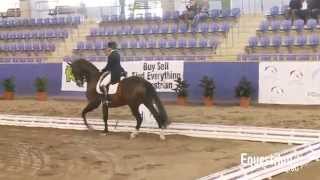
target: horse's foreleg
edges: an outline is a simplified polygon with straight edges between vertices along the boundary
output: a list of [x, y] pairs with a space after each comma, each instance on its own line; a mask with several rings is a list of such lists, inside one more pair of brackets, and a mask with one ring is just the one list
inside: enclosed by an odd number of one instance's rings
[[136, 131], [131, 133], [130, 138], [132, 139], [136, 137], [138, 135], [140, 127], [141, 127], [142, 119], [141, 114], [140, 114], [138, 109], [139, 107], [139, 105], [130, 105], [130, 108], [132, 113], [136, 119], [137, 120]]
[[82, 116], [84, 123], [89, 130], [93, 130], [93, 129], [88, 123], [86, 118], [86, 114], [91, 111], [95, 109], [100, 105], [100, 101], [95, 101], [91, 102], [84, 108], [82, 112]]
[[104, 133], [108, 133], [108, 123], [107, 125], [108, 117], [108, 106], [105, 104], [104, 103], [102, 109], [103, 107], [103, 118], [105, 125]]

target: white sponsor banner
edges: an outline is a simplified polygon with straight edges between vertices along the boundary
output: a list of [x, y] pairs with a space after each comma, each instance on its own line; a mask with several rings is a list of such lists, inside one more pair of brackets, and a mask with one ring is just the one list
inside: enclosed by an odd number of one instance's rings
[[278, 104], [291, 104], [312, 105], [316, 105], [320, 104], [320, 62], [260, 62], [259, 65], [259, 103]]
[[[175, 80], [180, 76], [183, 80], [184, 61], [135, 61], [133, 62], [122, 62], [121, 64], [126, 71], [128, 72], [128, 76], [138, 76], [142, 77], [152, 83], [158, 92], [173, 92], [172, 88], [175, 88]], [[82, 88], [78, 87], [74, 81], [71, 71], [70, 67], [67, 63], [63, 62], [62, 67], [62, 86], [61, 91], [86, 91], [86, 86]], [[106, 62], [95, 62], [93, 63], [97, 68], [101, 69], [106, 66]]]

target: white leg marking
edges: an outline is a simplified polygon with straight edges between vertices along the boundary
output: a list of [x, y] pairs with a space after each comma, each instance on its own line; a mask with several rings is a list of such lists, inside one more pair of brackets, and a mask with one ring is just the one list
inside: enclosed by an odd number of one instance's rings
[[139, 133], [140, 132], [136, 130], [130, 134], [130, 139], [134, 139]]
[[161, 140], [165, 140], [166, 139], [164, 133], [163, 129], [161, 129], [160, 132], [160, 138]]

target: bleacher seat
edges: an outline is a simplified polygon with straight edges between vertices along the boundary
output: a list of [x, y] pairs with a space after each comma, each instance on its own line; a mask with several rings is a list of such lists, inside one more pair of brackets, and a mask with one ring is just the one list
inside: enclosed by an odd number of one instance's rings
[[290, 31], [292, 27], [292, 21], [290, 20], [283, 20], [281, 23], [282, 30], [286, 32]]
[[168, 46], [166, 47], [171, 48], [176, 48], [177, 47], [177, 43], [176, 40], [172, 40], [174, 39], [168, 41]]
[[317, 20], [315, 19], [308, 19], [307, 24], [307, 28], [313, 31], [314, 30], [317, 28]]
[[290, 36], [285, 36], [284, 41], [284, 46], [285, 46], [289, 47], [294, 45], [295, 40], [294, 36], [292, 36], [288, 35]]
[[268, 36], [264, 36], [260, 38], [260, 46], [263, 47], [268, 47], [270, 44], [270, 38]]
[[159, 41], [158, 42], [158, 47], [163, 49], [166, 48], [167, 48], [167, 41], [162, 39]]
[[180, 39], [178, 42], [178, 48], [186, 48], [187, 46], [186, 40], [184, 39]]
[[282, 37], [278, 35], [274, 36], [272, 38], [272, 46], [278, 48], [282, 45]]
[[214, 10], [209, 11], [209, 16], [213, 19], [214, 19], [218, 18], [220, 14], [220, 10], [216, 9], [212, 9]]
[[294, 25], [295, 29], [299, 32], [303, 31], [304, 27], [304, 21], [300, 19], [294, 21]]
[[279, 7], [277, 6], [273, 6], [272, 8], [271, 6], [270, 13], [271, 16], [276, 16], [280, 14], [279, 9]]
[[262, 21], [260, 24], [259, 29], [261, 32], [265, 32], [269, 30], [269, 22], [267, 21]]
[[228, 23], [223, 23], [220, 27], [221, 32], [225, 33], [229, 32], [230, 28], [230, 24]]
[[157, 47], [156, 42], [155, 40], [149, 40], [147, 43], [147, 48], [155, 49]]
[[316, 34], [312, 34], [309, 38], [309, 44], [314, 47], [319, 45], [319, 40], [320, 40], [318, 35]]
[[299, 35], [296, 40], [296, 44], [299, 46], [303, 46], [306, 45], [307, 41], [307, 37], [304, 35]]
[[211, 25], [210, 23], [209, 32], [218, 32], [219, 30], [219, 25], [217, 23], [213, 22]]
[[271, 30], [274, 31], [279, 31], [281, 26], [281, 25], [280, 21], [273, 21], [271, 24]]
[[250, 48], [254, 48], [258, 46], [258, 38], [256, 37], [250, 37], [249, 42], [249, 46]]

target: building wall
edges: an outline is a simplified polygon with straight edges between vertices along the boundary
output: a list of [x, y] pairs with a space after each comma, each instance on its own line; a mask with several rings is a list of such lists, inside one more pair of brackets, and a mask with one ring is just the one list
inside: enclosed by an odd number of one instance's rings
[[[194, 102], [201, 101], [202, 94], [201, 89], [198, 84], [203, 76], [206, 75], [214, 79], [217, 86], [215, 98], [218, 101], [235, 101], [234, 93], [234, 89], [242, 76], [246, 76], [252, 83], [258, 93], [258, 63], [223, 62], [210, 62], [206, 63], [194, 62], [186, 62], [184, 66], [184, 78], [190, 85], [189, 91], [190, 93], [189, 99]], [[63, 96], [84, 98], [83, 93], [71, 92], [61, 92], [61, 83], [62, 67], [60, 63], [54, 64], [0, 64], [0, 80], [14, 76], [16, 80], [16, 91], [17, 95], [33, 95], [35, 91], [34, 84], [35, 79], [40, 76], [46, 76], [49, 82], [48, 86], [49, 94], [55, 96]], [[160, 93], [163, 99], [172, 101], [176, 99], [174, 93]], [[0, 85], [0, 93], [4, 88]], [[253, 98], [254, 99], [258, 98], [257, 97], [256, 93]]]
[[28, 18], [32, 17], [31, 16], [31, 12], [30, 1], [28, 0], [20, 0], [20, 1], [21, 17]]

